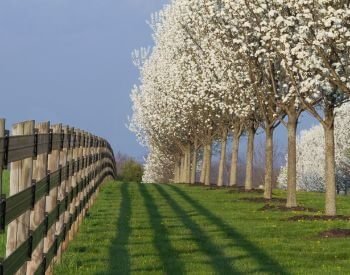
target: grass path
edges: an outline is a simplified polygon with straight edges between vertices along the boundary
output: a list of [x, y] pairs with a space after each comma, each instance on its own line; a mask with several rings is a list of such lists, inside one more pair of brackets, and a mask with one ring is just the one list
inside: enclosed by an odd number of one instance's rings
[[[258, 194], [230, 193], [226, 190], [207, 190], [206, 188], [177, 185], [133, 184], [111, 182], [103, 185], [96, 202], [84, 222], [79, 233], [63, 257], [62, 263], [55, 268], [55, 274], [202, 274], [350, 274], [350, 239], [319, 239], [318, 234], [322, 231], [335, 228], [349, 228], [350, 224], [342, 221], [286, 222], [280, 220], [301, 213], [291, 212], [262, 212], [257, 210], [265, 204], [240, 201], [244, 197], [258, 197]], [[305, 206], [322, 209], [324, 195], [314, 193], [298, 193], [298, 200]], [[341, 196], [338, 200], [339, 214], [350, 214], [350, 199]], [[276, 192], [276, 197], [284, 197], [283, 192]]]

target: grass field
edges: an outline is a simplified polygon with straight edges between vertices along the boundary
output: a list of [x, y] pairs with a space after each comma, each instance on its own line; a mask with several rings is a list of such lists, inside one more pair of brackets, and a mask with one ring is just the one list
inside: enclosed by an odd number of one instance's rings
[[[333, 239], [319, 238], [319, 232], [335, 228], [350, 228], [349, 222], [337, 221], [314, 221], [290, 222], [281, 220], [295, 215], [308, 214], [307, 212], [258, 211], [264, 204], [239, 200], [248, 197], [259, 197], [259, 194], [231, 193], [224, 189], [212, 190], [202, 187], [193, 187], [182, 185], [129, 184], [112, 182], [103, 185], [95, 205], [91, 210], [75, 240], [71, 244], [63, 258], [63, 262], [55, 268], [55, 274], [197, 274], [350, 274], [350, 239], [341, 238]], [[304, 206], [322, 209], [323, 203], [323, 194], [311, 193], [298, 193], [299, 203]], [[341, 196], [338, 200], [339, 214], [350, 214], [350, 199]], [[283, 197], [285, 193], [275, 190], [275, 197]]]

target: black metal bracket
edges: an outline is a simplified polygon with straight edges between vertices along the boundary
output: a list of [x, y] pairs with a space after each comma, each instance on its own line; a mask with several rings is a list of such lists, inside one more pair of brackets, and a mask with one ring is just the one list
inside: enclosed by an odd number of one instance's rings
[[75, 163], [73, 159], [72, 164], [72, 175], [71, 175], [72, 177], [75, 173]]
[[8, 163], [8, 159], [9, 143], [9, 134], [10, 134], [9, 130], [5, 130], [4, 142], [3, 147], [3, 153], [4, 151], [3, 156], [2, 165], [3, 169], [7, 169]]
[[62, 165], [59, 165], [59, 169], [58, 167], [59, 171], [59, 186], [62, 182]]
[[69, 195], [66, 191], [65, 196], [65, 210], [68, 210], [68, 205]]
[[67, 230], [68, 232], [67, 228], [67, 224], [64, 224], [63, 229], [63, 233], [64, 231], [63, 236], [63, 241], [65, 241], [66, 240]]
[[78, 149], [81, 145], [81, 133], [78, 133], [78, 143], [77, 141], [78, 145]]
[[45, 275], [46, 274], [47, 264], [47, 256], [44, 252], [43, 256], [43, 260], [42, 265], [43, 266], [42, 275]]
[[44, 219], [45, 223], [45, 236], [46, 238], [49, 230], [49, 218], [48, 213], [45, 213], [45, 221]]
[[51, 186], [51, 174], [50, 176], [51, 171], [49, 170], [47, 170], [47, 190], [46, 194], [48, 195], [50, 194]]
[[5, 230], [6, 222], [6, 195], [1, 195], [0, 200], [0, 231], [2, 234]]
[[66, 173], [66, 180], [68, 180], [70, 175], [69, 176], [70, 169], [70, 165], [68, 161], [67, 163], [66, 170], [67, 168]]
[[74, 132], [73, 137], [73, 146], [71, 147], [75, 148], [76, 146], [76, 142], [77, 136]]
[[48, 154], [51, 154], [52, 153], [53, 145], [53, 131], [51, 128], [49, 131], [49, 135], [48, 150]]
[[28, 243], [29, 241], [28, 252], [28, 256], [27, 254], [28, 260], [31, 260], [33, 251], [33, 231], [30, 230], [29, 232], [29, 236]]
[[77, 161], [77, 171], [78, 173], [81, 169], [80, 168], [80, 158], [78, 158]]
[[33, 179], [32, 181], [31, 192], [32, 197], [31, 200], [31, 210], [33, 210], [35, 206], [36, 196], [36, 180]]
[[38, 155], [38, 134], [39, 130], [38, 129], [34, 129], [34, 140], [33, 155], [33, 160], [36, 160]]
[[71, 131], [68, 131], [67, 140], [68, 145], [67, 143], [67, 147], [68, 151], [71, 147]]
[[64, 146], [64, 143], [65, 135], [64, 131], [62, 131], [60, 137], [60, 150], [63, 150]]
[[57, 200], [57, 207], [56, 220], [58, 221], [60, 217], [60, 210], [62, 203], [63, 205], [62, 201]]

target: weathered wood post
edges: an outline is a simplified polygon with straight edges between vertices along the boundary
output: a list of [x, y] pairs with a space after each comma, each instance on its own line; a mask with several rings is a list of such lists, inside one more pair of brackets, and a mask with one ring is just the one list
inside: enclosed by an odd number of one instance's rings
[[[101, 149], [101, 141], [99, 137], [97, 137], [97, 149], [98, 155], [97, 170], [98, 168], [97, 173], [98, 173], [97, 175], [97, 179], [99, 182], [100, 178], [100, 174], [99, 172], [102, 164], [101, 155], [102, 150]], [[95, 201], [96, 199], [96, 198], [99, 192], [99, 185], [96, 190], [95, 197]]]
[[[62, 169], [66, 169], [65, 168], [67, 164], [68, 152], [67, 148], [64, 148], [64, 138], [67, 133], [67, 126], [65, 126], [61, 128], [61, 138], [59, 162]], [[67, 181], [66, 179], [61, 177], [61, 184], [58, 186], [57, 199], [58, 202], [62, 201], [65, 197]], [[64, 220], [65, 214], [63, 213], [64, 214], [60, 215], [59, 219], [56, 223], [56, 235], [60, 234], [64, 228]], [[60, 262], [61, 261], [62, 249], [63, 243], [58, 247], [57, 251], [56, 262]], [[63, 173], [63, 171], [60, 172]]]
[[[71, 169], [72, 165], [71, 165], [73, 157], [73, 150], [71, 144], [71, 132], [74, 130], [70, 129], [67, 125], [67, 127], [63, 127], [63, 128], [65, 135], [65, 146], [67, 153], [67, 165], [69, 165], [68, 169], [67, 170], [68, 176], [67, 174], [68, 179], [66, 183], [66, 191], [65, 189], [66, 194], [70, 194], [72, 189], [72, 176]], [[67, 223], [69, 222], [71, 210], [72, 202], [68, 205], [68, 208], [64, 215], [64, 222]], [[69, 240], [69, 236], [66, 236], [66, 237], [63, 243], [63, 251], [65, 251], [68, 247]]]
[[[72, 180], [71, 185], [73, 190], [75, 188], [77, 184], [77, 180], [76, 165], [76, 161], [78, 158], [78, 149], [76, 146], [76, 130], [73, 130], [72, 133], [72, 145], [73, 149], [72, 166], [74, 165], [74, 167], [72, 167]], [[69, 241], [72, 241], [76, 232], [76, 220], [73, 224], [69, 233]], [[75, 207], [77, 199], [77, 197], [75, 197], [72, 201], [70, 209], [71, 216], [75, 214]]]
[[[81, 184], [81, 182], [83, 179], [83, 170], [81, 169], [84, 150], [82, 142], [83, 132], [82, 130], [79, 130], [78, 135], [78, 171], [77, 182]], [[83, 197], [83, 191], [79, 189], [78, 198], [76, 203], [76, 207], [79, 207]], [[82, 217], [83, 219], [82, 212], [78, 215], [77, 223], [77, 227], [76, 230], [78, 231], [82, 222]]]
[[[96, 138], [95, 136], [92, 136], [92, 140], [93, 158], [93, 162], [91, 166], [92, 172], [92, 178], [93, 176], [92, 184], [93, 189], [97, 181], [95, 177], [95, 173], [97, 166], [96, 156], [97, 156]], [[94, 192], [91, 197], [91, 205], [93, 205], [95, 200], [95, 195], [96, 193]]]
[[[39, 146], [37, 159], [33, 161], [33, 184], [45, 178], [47, 174], [48, 164], [48, 155], [47, 151], [49, 150], [50, 142], [47, 138], [50, 130], [50, 122], [44, 122], [42, 123], [35, 123], [35, 128], [37, 129], [38, 139]], [[45, 204], [46, 202], [45, 197], [42, 197], [35, 205], [30, 215], [30, 230], [34, 231], [43, 221], [45, 218]], [[44, 239], [42, 239], [36, 248], [32, 253], [32, 259], [27, 264], [27, 274], [34, 274], [43, 259], [44, 245]]]
[[[22, 160], [11, 163], [10, 178], [10, 196], [15, 194], [25, 189], [30, 187], [32, 184], [33, 158], [31, 157]], [[29, 236], [30, 220], [30, 211], [26, 211], [25, 213], [9, 224], [8, 228], [7, 239], [6, 256], [8, 256], [14, 252]], [[34, 121], [27, 121], [19, 123], [13, 125], [12, 130], [12, 136], [29, 135], [34, 135]], [[16, 274], [26, 274], [27, 264], [25, 263], [19, 270]], [[34, 139], [33, 144], [34, 146]]]
[[[83, 164], [84, 170], [83, 168], [83, 173], [82, 177], [84, 178], [84, 183], [85, 187], [82, 194], [83, 198], [85, 198], [87, 193], [88, 186], [86, 185], [87, 175], [87, 170], [86, 162], [88, 154], [87, 140], [88, 134], [84, 130], [83, 135]], [[83, 207], [82, 213], [82, 217], [84, 218], [86, 214], [86, 203]]]
[[[89, 160], [88, 173], [90, 174], [89, 185], [89, 189], [90, 191], [93, 187], [94, 182], [91, 176], [93, 169], [92, 157], [94, 153], [93, 142], [93, 137], [90, 133], [89, 135], [89, 153], [90, 155]], [[88, 208], [89, 208], [89, 210], [92, 205], [92, 195], [89, 199]]]
[[[85, 151], [86, 165], [85, 172], [85, 176], [87, 180], [87, 184], [85, 195], [89, 193], [90, 189], [90, 181], [88, 181], [88, 177], [90, 169], [89, 163], [90, 149], [90, 135], [87, 131], [86, 134]], [[88, 210], [89, 212], [89, 206], [90, 200], [88, 200], [85, 206], [85, 216], [87, 212]]]
[[[60, 167], [60, 150], [52, 150], [51, 154], [49, 154], [48, 161], [48, 173], [52, 173], [57, 171]], [[48, 196], [46, 196], [46, 212], [49, 213], [55, 208], [57, 204], [58, 190], [59, 182], [58, 186], [51, 189]], [[56, 222], [48, 230], [47, 236], [44, 240], [44, 252], [47, 253], [53, 244], [55, 239], [56, 227]], [[62, 126], [63, 125], [60, 124], [51, 126], [51, 130], [53, 134], [60, 134], [62, 130]], [[53, 263], [51, 263], [47, 270], [47, 274], [52, 274], [52, 269]]]

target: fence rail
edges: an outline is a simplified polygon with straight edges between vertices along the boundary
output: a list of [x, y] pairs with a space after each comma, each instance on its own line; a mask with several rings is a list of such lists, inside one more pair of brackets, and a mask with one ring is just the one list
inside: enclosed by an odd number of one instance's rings
[[[59, 261], [62, 253], [67, 247], [68, 243], [74, 236], [86, 212], [93, 203], [100, 184], [107, 178], [116, 178], [115, 160], [112, 148], [106, 140], [82, 131], [67, 126], [57, 125], [50, 127], [48, 122], [36, 124], [32, 121], [15, 124], [12, 129], [12, 136], [5, 129], [5, 120], [0, 119], [0, 229], [3, 234], [7, 225], [7, 237], [6, 258], [0, 262], [0, 275], [21, 274], [51, 274], [54, 260]], [[6, 198], [2, 193], [2, 170], [7, 168], [11, 163], [10, 176], [10, 196]], [[55, 167], [53, 173], [48, 169]], [[39, 126], [36, 130], [34, 126]]]

